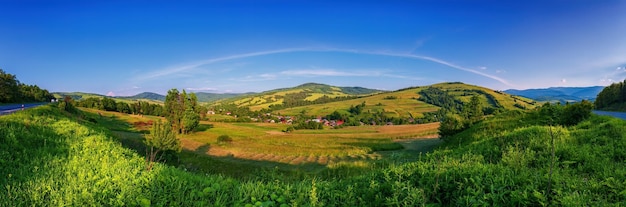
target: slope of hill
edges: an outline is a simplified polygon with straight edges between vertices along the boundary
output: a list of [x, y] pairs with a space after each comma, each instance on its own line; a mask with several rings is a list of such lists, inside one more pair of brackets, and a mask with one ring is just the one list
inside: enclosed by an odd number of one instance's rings
[[336, 110], [348, 110], [349, 107], [365, 103], [364, 111], [375, 112], [382, 112], [389, 116], [396, 117], [407, 117], [412, 116], [417, 117], [421, 117], [423, 113], [437, 111], [440, 107], [418, 100], [420, 96], [419, 92], [430, 87], [435, 87], [448, 92], [461, 101], [468, 102], [473, 95], [478, 95], [487, 106], [491, 106], [495, 108], [500, 107], [507, 109], [528, 108], [534, 108], [534, 101], [523, 97], [515, 96], [492, 90], [487, 88], [460, 83], [442, 83], [429, 86], [417, 87], [413, 87], [396, 91], [380, 93], [360, 98], [329, 103], [289, 108], [276, 111], [282, 114], [295, 115], [304, 111], [310, 115], [323, 116], [331, 113]]
[[144, 93], [137, 94], [133, 96], [116, 96], [115, 98], [127, 99], [134, 100], [148, 99], [149, 100], [161, 101], [161, 102], [165, 101], [165, 96], [160, 94], [149, 92], [142, 92]]
[[196, 93], [195, 93], [197, 97], [199, 102], [215, 102], [220, 100], [243, 96], [255, 94], [256, 93], [210, 93], [202, 92], [198, 92]]
[[541, 89], [537, 89], [517, 90], [513, 89], [505, 90], [504, 92], [515, 95], [522, 96], [533, 99], [539, 101], [548, 101], [571, 102], [575, 102], [583, 100], [594, 100], [600, 92], [605, 87], [601, 86], [594, 86], [590, 87], [554, 87]]
[[259, 93], [253, 93], [217, 101], [215, 103], [232, 103], [241, 106], [249, 107], [252, 110], [256, 110], [267, 109], [271, 107], [289, 107], [296, 105], [309, 105], [313, 103], [325, 103], [337, 100], [355, 98], [359, 96], [364, 96], [381, 92], [380, 90], [370, 89], [359, 87], [340, 87], [323, 84], [313, 83], [307, 83], [294, 87], [277, 89]]
[[103, 95], [93, 93], [75, 92], [53, 92], [52, 94], [55, 98], [60, 99], [65, 98], [63, 97], [67, 96], [71, 97], [74, 100], [79, 100], [88, 98], [93, 97], [95, 97], [100, 98], [105, 96]]

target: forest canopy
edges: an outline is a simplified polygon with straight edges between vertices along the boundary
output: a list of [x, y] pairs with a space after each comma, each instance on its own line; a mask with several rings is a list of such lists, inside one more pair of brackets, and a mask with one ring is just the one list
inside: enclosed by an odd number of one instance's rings
[[598, 95], [595, 101], [595, 105], [596, 109], [605, 110], [617, 110], [622, 111], [626, 110], [626, 79], [624, 82], [614, 83], [609, 86], [605, 87]]
[[22, 83], [17, 79], [15, 75], [7, 73], [4, 70], [0, 69], [0, 103], [12, 103], [35, 102], [47, 102], [54, 98], [47, 90], [39, 88], [37, 85], [29, 85]]

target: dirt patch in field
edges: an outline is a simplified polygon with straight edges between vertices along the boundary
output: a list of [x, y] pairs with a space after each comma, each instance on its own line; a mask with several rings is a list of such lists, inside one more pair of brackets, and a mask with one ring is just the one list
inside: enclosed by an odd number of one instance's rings
[[134, 128], [141, 130], [151, 129], [150, 128], [152, 127], [153, 123], [153, 122], [154, 121], [150, 120], [146, 122], [142, 121], [138, 121], [134, 122], [133, 123]]

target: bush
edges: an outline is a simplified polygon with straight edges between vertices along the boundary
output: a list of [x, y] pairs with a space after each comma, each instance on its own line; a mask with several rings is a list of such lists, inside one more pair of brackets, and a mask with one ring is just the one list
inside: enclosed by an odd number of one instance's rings
[[232, 138], [227, 135], [220, 135], [217, 139], [218, 143], [229, 143], [233, 141]]
[[447, 137], [454, 135], [464, 130], [465, 128], [463, 124], [463, 121], [461, 120], [456, 116], [452, 114], [446, 114], [443, 120], [440, 125], [439, 129], [439, 133], [440, 137], [444, 138]]
[[578, 103], [570, 104], [569, 104], [564, 107], [561, 119], [561, 124], [566, 125], [570, 126], [575, 125], [591, 116], [594, 105], [591, 102], [584, 100]]
[[291, 126], [287, 127], [284, 131], [283, 129], [283, 132], [290, 133], [296, 130], [295, 129], [293, 126]]

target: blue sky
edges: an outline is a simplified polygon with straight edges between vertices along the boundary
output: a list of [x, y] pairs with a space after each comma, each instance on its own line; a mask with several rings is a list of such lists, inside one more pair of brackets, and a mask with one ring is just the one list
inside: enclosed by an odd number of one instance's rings
[[145, 91], [164, 93], [171, 88], [210, 92], [256, 92], [314, 82], [343, 86], [359, 86], [378, 89], [392, 90], [447, 81], [459, 81], [500, 90], [568, 86], [605, 85], [626, 79], [626, 1], [561, 0], [557, 1], [464, 1], [457, 0], [427, 1], [293, 1], [35, 1], [28, 0], [11, 1], [2, 0], [0, 16], [0, 68], [15, 75], [24, 83], [35, 84], [53, 91], [77, 91], [130, 96]]

